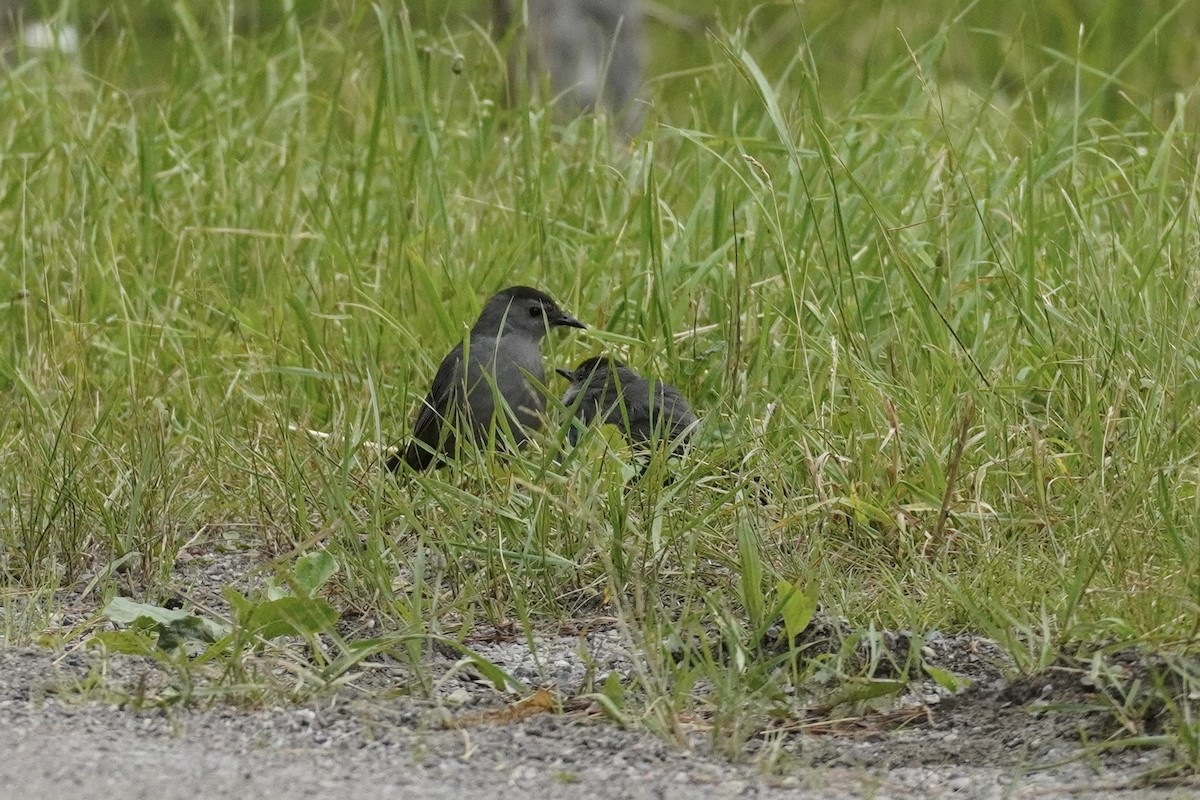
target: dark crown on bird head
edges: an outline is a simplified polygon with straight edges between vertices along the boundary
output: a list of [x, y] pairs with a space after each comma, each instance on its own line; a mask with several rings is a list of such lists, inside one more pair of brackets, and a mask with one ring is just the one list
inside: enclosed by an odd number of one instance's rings
[[578, 364], [574, 371], [561, 368], [557, 370], [559, 374], [568, 379], [577, 382], [586, 381], [595, 375], [614, 372], [626, 366], [614, 357], [606, 355], [601, 355], [588, 358]]
[[557, 307], [557, 303], [546, 293], [534, 288], [522, 285], [518, 285], [504, 289], [496, 294], [492, 299], [506, 299], [510, 301], [521, 300], [525, 299], [537, 301], [545, 305]]

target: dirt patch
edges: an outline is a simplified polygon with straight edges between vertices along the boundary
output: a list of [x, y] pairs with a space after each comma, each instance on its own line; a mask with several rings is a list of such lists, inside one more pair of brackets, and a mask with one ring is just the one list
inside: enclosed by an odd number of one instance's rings
[[[733, 764], [712, 754], [703, 735], [693, 732], [684, 748], [642, 732], [622, 730], [585, 708], [562, 713], [494, 714], [509, 703], [466, 674], [450, 682], [481, 698], [449, 712], [444, 703], [405, 696], [366, 695], [350, 690], [301, 705], [248, 710], [217, 701], [205, 707], [132, 709], [126, 701], [131, 690], [157, 679], [158, 666], [136, 657], [100, 658], [84, 651], [57, 656], [45, 650], [0, 650], [0, 749], [15, 756], [0, 762], [0, 778], [29, 800], [56, 797], [69, 785], [75, 798], [110, 796], [117, 785], [132, 798], [218, 796], [235, 791], [265, 798], [306, 796], [334, 790], [379, 798], [403, 789], [427, 796], [596, 797], [973, 797], [1106, 796], [1120, 788], [1142, 798], [1188, 797], [1188, 790], [1131, 790], [1133, 780], [1156, 762], [1155, 754], [1135, 751], [1116, 758], [1081, 757], [1076, 730], [1078, 715], [1064, 711], [1030, 711], [1022, 692], [1044, 693], [1029, 683], [969, 690], [911, 725], [867, 717], [816, 733], [791, 735], [783, 743], [795, 761], [764, 772], [760, 764]], [[747, 755], [766, 757], [765, 741], [756, 738]], [[110, 690], [108, 701], [96, 701], [99, 686]]]
[[[412, 668], [391, 656], [372, 657], [346, 676], [337, 689], [304, 703], [251, 708], [217, 695], [184, 706], [167, 704], [179, 677], [148, 658], [102, 655], [94, 650], [0, 649], [0, 753], [0, 781], [26, 800], [59, 797], [68, 786], [73, 798], [124, 796], [154, 798], [242, 795], [266, 798], [340, 795], [381, 798], [407, 792], [426, 797], [737, 797], [1108, 797], [1118, 790], [1139, 798], [1193, 797], [1197, 786], [1139, 788], [1143, 777], [1167, 760], [1161, 750], [1082, 747], [1152, 729], [1154, 708], [1133, 719], [1113, 714], [1112, 689], [1081, 665], [1063, 665], [1029, 678], [1011, 679], [1012, 667], [996, 644], [978, 636], [882, 634], [874, 643], [887, 651], [881, 675], [919, 650], [921, 662], [971, 682], [956, 693], [921, 672], [887, 702], [829, 709], [797, 702], [795, 713], [765, 723], [748, 734], [731, 762], [728, 741], [712, 735], [714, 721], [699, 715], [679, 722], [671, 740], [614, 725], [583, 693], [594, 690], [610, 672], [627, 679], [638, 657], [636, 645], [613, 619], [571, 620], [528, 641], [522, 630], [482, 630], [465, 644], [527, 687], [550, 687], [531, 698], [500, 691], [451, 647], [424, 647], [422, 670], [433, 682], [414, 689]], [[269, 575], [262, 555], [234, 545], [185, 551], [174, 582], [189, 604], [211, 609], [223, 607], [222, 586], [234, 583], [248, 592]], [[805, 636], [812, 653], [836, 652], [850, 633], [843, 621], [819, 619]], [[63, 625], [80, 625], [96, 614], [94, 599], [79, 597], [64, 604]], [[1128, 678], [1146, 677], [1147, 659], [1127, 652], [1113, 658], [1115, 671]]]

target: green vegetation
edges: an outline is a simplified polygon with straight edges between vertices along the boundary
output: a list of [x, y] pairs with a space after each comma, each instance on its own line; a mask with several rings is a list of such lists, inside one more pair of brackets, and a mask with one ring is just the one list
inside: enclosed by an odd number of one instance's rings
[[[643, 645], [634, 685], [595, 687], [613, 713], [670, 733], [679, 714], [699, 708], [718, 722], [714, 736], [735, 753], [758, 715], [788, 701], [783, 689], [821, 669], [850, 670], [851, 659], [801, 667], [755, 655], [756, 641], [774, 625], [792, 640], [816, 602], [862, 629], [975, 630], [995, 637], [1023, 669], [1042, 668], [1065, 651], [1101, 654], [1135, 646], [1170, 656], [1171, 679], [1156, 683], [1172, 720], [1162, 738], [1185, 764], [1200, 765], [1194, 654], [1200, 631], [1200, 218], [1196, 104], [1200, 11], [1196, 4], [1110, 3], [1080, 31], [1072, 4], [882, 4], [878, 18], [818, 1], [809, 5], [724, 3], [699, 34], [656, 21], [651, 115], [643, 135], [626, 145], [600, 119], [557, 120], [543, 110], [502, 108], [502, 56], [468, 17], [356, 5], [286, 14], [250, 31], [174, 4], [147, 33], [131, 3], [93, 20], [82, 6], [84, 63], [43, 53], [0, 74], [0, 587], [9, 642], [36, 637], [56, 608], [55, 592], [95, 584], [96, 615], [116, 594], [156, 603], [168, 596], [176, 554], [192, 538], [235, 528], [289, 572], [298, 558], [324, 550], [338, 566], [319, 590], [339, 611], [366, 613], [419, 664], [421, 636], [460, 640], [479, 625], [516, 620], [533, 631], [567, 617], [617, 615]], [[567, 367], [605, 347], [621, 348], [633, 367], [677, 384], [706, 419], [693, 455], [627, 490], [618, 440], [595, 434], [560, 464], [551, 457], [559, 430], [515, 465], [482, 457], [453, 471], [396, 479], [381, 473], [369, 443], [400, 441], [435, 367], [491, 292], [515, 282], [543, 286], [594, 330], [550, 343], [550, 359]], [[278, 598], [242, 599], [250, 616]], [[291, 426], [332, 433], [320, 441]]]

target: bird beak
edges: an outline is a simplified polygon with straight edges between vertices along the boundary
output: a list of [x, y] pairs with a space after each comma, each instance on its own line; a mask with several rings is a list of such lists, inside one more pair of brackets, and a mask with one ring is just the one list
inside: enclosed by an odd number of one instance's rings
[[584, 324], [576, 318], [565, 312], [560, 312], [560, 316], [554, 321], [554, 326], [571, 327], [579, 329], [586, 329], [586, 325]]
[[554, 369], [559, 375], [569, 380], [573, 379], [573, 373], [571, 370], [564, 368], [558, 367]]

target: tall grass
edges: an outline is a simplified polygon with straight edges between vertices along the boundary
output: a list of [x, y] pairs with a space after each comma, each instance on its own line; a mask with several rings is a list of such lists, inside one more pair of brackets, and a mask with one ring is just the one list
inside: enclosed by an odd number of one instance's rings
[[[1198, 213], [1195, 84], [1178, 83], [1198, 38], [1165, 34], [1199, 26], [1197, 11], [1182, 2], [1136, 18], [1138, 37], [1117, 47], [1123, 3], [1078, 31], [1064, 3], [1033, 12], [946, 3], [922, 15], [888, 2], [865, 23], [825, 3], [728, 8], [698, 19], [705, 32], [657, 27], [656, 63], [679, 60], [651, 83], [651, 125], [625, 144], [603, 119], [561, 120], [544, 108], [502, 108], [502, 59], [479, 26], [393, 5], [289, 14], [254, 34], [176, 3], [155, 39], [136, 32], [137, 6], [119, 6], [85, 37], [84, 62], [36, 54], [0, 78], [0, 318], [0, 564], [7, 598], [77, 586], [98, 574], [103, 595], [133, 586], [146, 594], [169, 582], [178, 549], [198, 532], [240, 522], [272, 556], [324, 548], [337, 557], [339, 602], [369, 612], [389, 629], [462, 637], [480, 623], [519, 619], [531, 629], [560, 617], [615, 613], [642, 644], [637, 679], [651, 723], [668, 732], [702, 686], [732, 742], [748, 730], [739, 713], [779, 700], [780, 672], [735, 657], [779, 617], [778, 582], [817, 588], [820, 604], [860, 627], [986, 630], [1031, 669], [1079, 641], [1195, 647], [1200, 596]], [[544, 286], [593, 330], [549, 343], [549, 359], [565, 366], [607, 347], [680, 388], [706, 418], [695, 449], [672, 483], [625, 484], [627, 454], [600, 432], [559, 463], [538, 449], [513, 465], [471, 460], [456, 470], [397, 479], [381, 472], [365, 442], [398, 442], [435, 367], [492, 291], [517, 282]], [[12, 641], [38, 628], [37, 618], [6, 611]], [[293, 432], [292, 425], [333, 432], [327, 443]], [[964, 67], [964, 42], [992, 42]], [[904, 12], [903, 36], [884, 24]]]

